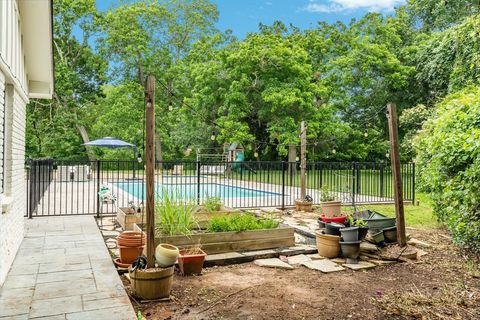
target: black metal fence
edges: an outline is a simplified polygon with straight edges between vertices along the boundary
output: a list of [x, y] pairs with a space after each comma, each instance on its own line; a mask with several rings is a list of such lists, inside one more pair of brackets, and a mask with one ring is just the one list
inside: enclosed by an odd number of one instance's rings
[[[108, 160], [89, 161], [53, 160], [27, 160], [28, 178], [28, 216], [35, 216], [93, 214], [108, 214], [116, 212], [116, 207], [125, 207], [132, 203], [140, 205], [145, 197], [144, 164], [132, 161]], [[155, 177], [157, 197], [160, 201], [166, 197], [172, 198], [176, 201], [186, 201], [201, 204], [209, 197], [219, 197], [225, 206], [237, 208], [274, 207], [283, 208], [293, 206], [300, 195], [300, 164], [277, 161], [229, 162], [164, 161], [156, 163]], [[321, 191], [327, 189], [345, 204], [393, 203], [393, 185], [392, 172], [389, 165], [380, 163], [313, 162], [307, 164], [306, 193], [312, 197], [315, 204], [320, 203]], [[415, 167], [413, 163], [406, 163], [401, 166], [404, 200], [415, 201]], [[99, 191], [103, 188], [116, 199], [112, 202], [99, 197]]]

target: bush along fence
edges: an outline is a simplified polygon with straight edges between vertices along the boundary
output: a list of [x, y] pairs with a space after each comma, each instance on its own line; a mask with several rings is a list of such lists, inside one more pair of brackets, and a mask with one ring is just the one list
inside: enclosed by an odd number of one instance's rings
[[[127, 207], [131, 204], [141, 205], [145, 196], [144, 166], [142, 162], [115, 160], [80, 161], [64, 160], [35, 160], [26, 160], [28, 192], [27, 199], [28, 216], [70, 215], [83, 214], [110, 214], [116, 212], [118, 207]], [[271, 207], [284, 208], [294, 206], [295, 202], [300, 196], [300, 164], [277, 161], [234, 162], [166, 161], [156, 163], [155, 177], [157, 198], [160, 202], [163, 194], [167, 193], [177, 201], [190, 202], [201, 204], [208, 198], [219, 198], [225, 206], [236, 208]], [[388, 164], [365, 162], [312, 162], [307, 164], [306, 187], [306, 194], [312, 197], [314, 204], [319, 204], [321, 191], [327, 189], [345, 204], [393, 203], [393, 182], [391, 168]], [[404, 197], [405, 201], [415, 201], [415, 167], [413, 163], [406, 163], [401, 166]]]

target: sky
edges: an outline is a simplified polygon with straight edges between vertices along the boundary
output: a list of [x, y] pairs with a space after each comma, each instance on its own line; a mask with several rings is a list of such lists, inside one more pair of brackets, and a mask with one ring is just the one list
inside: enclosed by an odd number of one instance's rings
[[[292, 24], [302, 29], [313, 28], [317, 25], [318, 21], [324, 21], [330, 23], [340, 21], [347, 23], [353, 18], [361, 18], [366, 12], [379, 12], [385, 14], [392, 13], [395, 7], [404, 4], [407, 0], [212, 0], [218, 7], [220, 17], [216, 27], [222, 31], [229, 29], [232, 30], [233, 34], [239, 38], [244, 38], [247, 33], [258, 31], [258, 27], [259, 23], [270, 25], [276, 20], [280, 20], [287, 25]], [[97, 7], [101, 12], [117, 4], [119, 0], [97, 0]]]

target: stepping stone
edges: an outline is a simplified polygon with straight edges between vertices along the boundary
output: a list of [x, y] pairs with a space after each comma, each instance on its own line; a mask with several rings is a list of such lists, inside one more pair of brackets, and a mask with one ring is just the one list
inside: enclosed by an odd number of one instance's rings
[[307, 254], [306, 256], [310, 258], [312, 260], [317, 260], [326, 259], [325, 257], [321, 256], [317, 253], [315, 254]]
[[114, 242], [106, 242], [106, 244], [107, 248], [112, 249], [116, 248], [117, 246], [118, 245]]
[[385, 265], [389, 265], [394, 264], [397, 262], [395, 261], [384, 260], [374, 259], [370, 259], [369, 262], [374, 263], [376, 265], [380, 266]]
[[309, 261], [302, 263], [302, 265], [310, 269], [317, 270], [326, 273], [335, 272], [345, 270], [343, 267], [327, 259], [322, 260]]
[[372, 252], [374, 253], [379, 251], [378, 247], [376, 245], [363, 241], [365, 242], [361, 242], [360, 247], [360, 251], [363, 252]]
[[336, 263], [342, 265], [346, 263], [346, 259], [342, 258], [333, 258], [335, 259], [331, 259], [331, 261]]
[[117, 236], [121, 233], [117, 231], [102, 231], [103, 236], [107, 236], [109, 237], [113, 236]]
[[416, 248], [418, 249], [416, 249], [417, 251], [417, 258], [421, 257], [428, 254], [429, 253], [421, 249]]
[[406, 242], [410, 245], [420, 248], [431, 248], [432, 246], [428, 243], [422, 241], [414, 238], [412, 238]]
[[303, 263], [304, 262], [311, 261], [311, 259], [305, 255], [301, 254], [300, 255], [290, 256], [288, 258], [288, 264], [293, 265], [299, 265]]
[[266, 267], [274, 268], [289, 269], [294, 269], [292, 266], [284, 262], [277, 258], [272, 258], [268, 259], [259, 259], [254, 261], [255, 264], [259, 266]]
[[375, 267], [376, 265], [370, 262], [363, 261], [359, 261], [359, 263], [357, 264], [344, 264], [343, 266], [356, 271], [359, 270], [365, 270], [370, 269]]

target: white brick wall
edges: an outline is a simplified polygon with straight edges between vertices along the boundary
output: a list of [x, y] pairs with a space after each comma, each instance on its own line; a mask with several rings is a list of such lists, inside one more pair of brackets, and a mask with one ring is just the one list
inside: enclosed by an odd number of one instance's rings
[[[5, 124], [6, 125], [5, 140], [5, 189], [2, 195], [2, 213], [0, 213], [0, 286], [3, 283], [24, 236], [24, 217], [26, 210], [26, 186], [24, 166], [25, 152], [25, 133], [26, 103], [18, 92], [18, 89], [10, 85], [5, 85], [5, 78], [0, 70], [0, 88], [6, 87]], [[1, 104], [4, 99], [0, 99]]]

